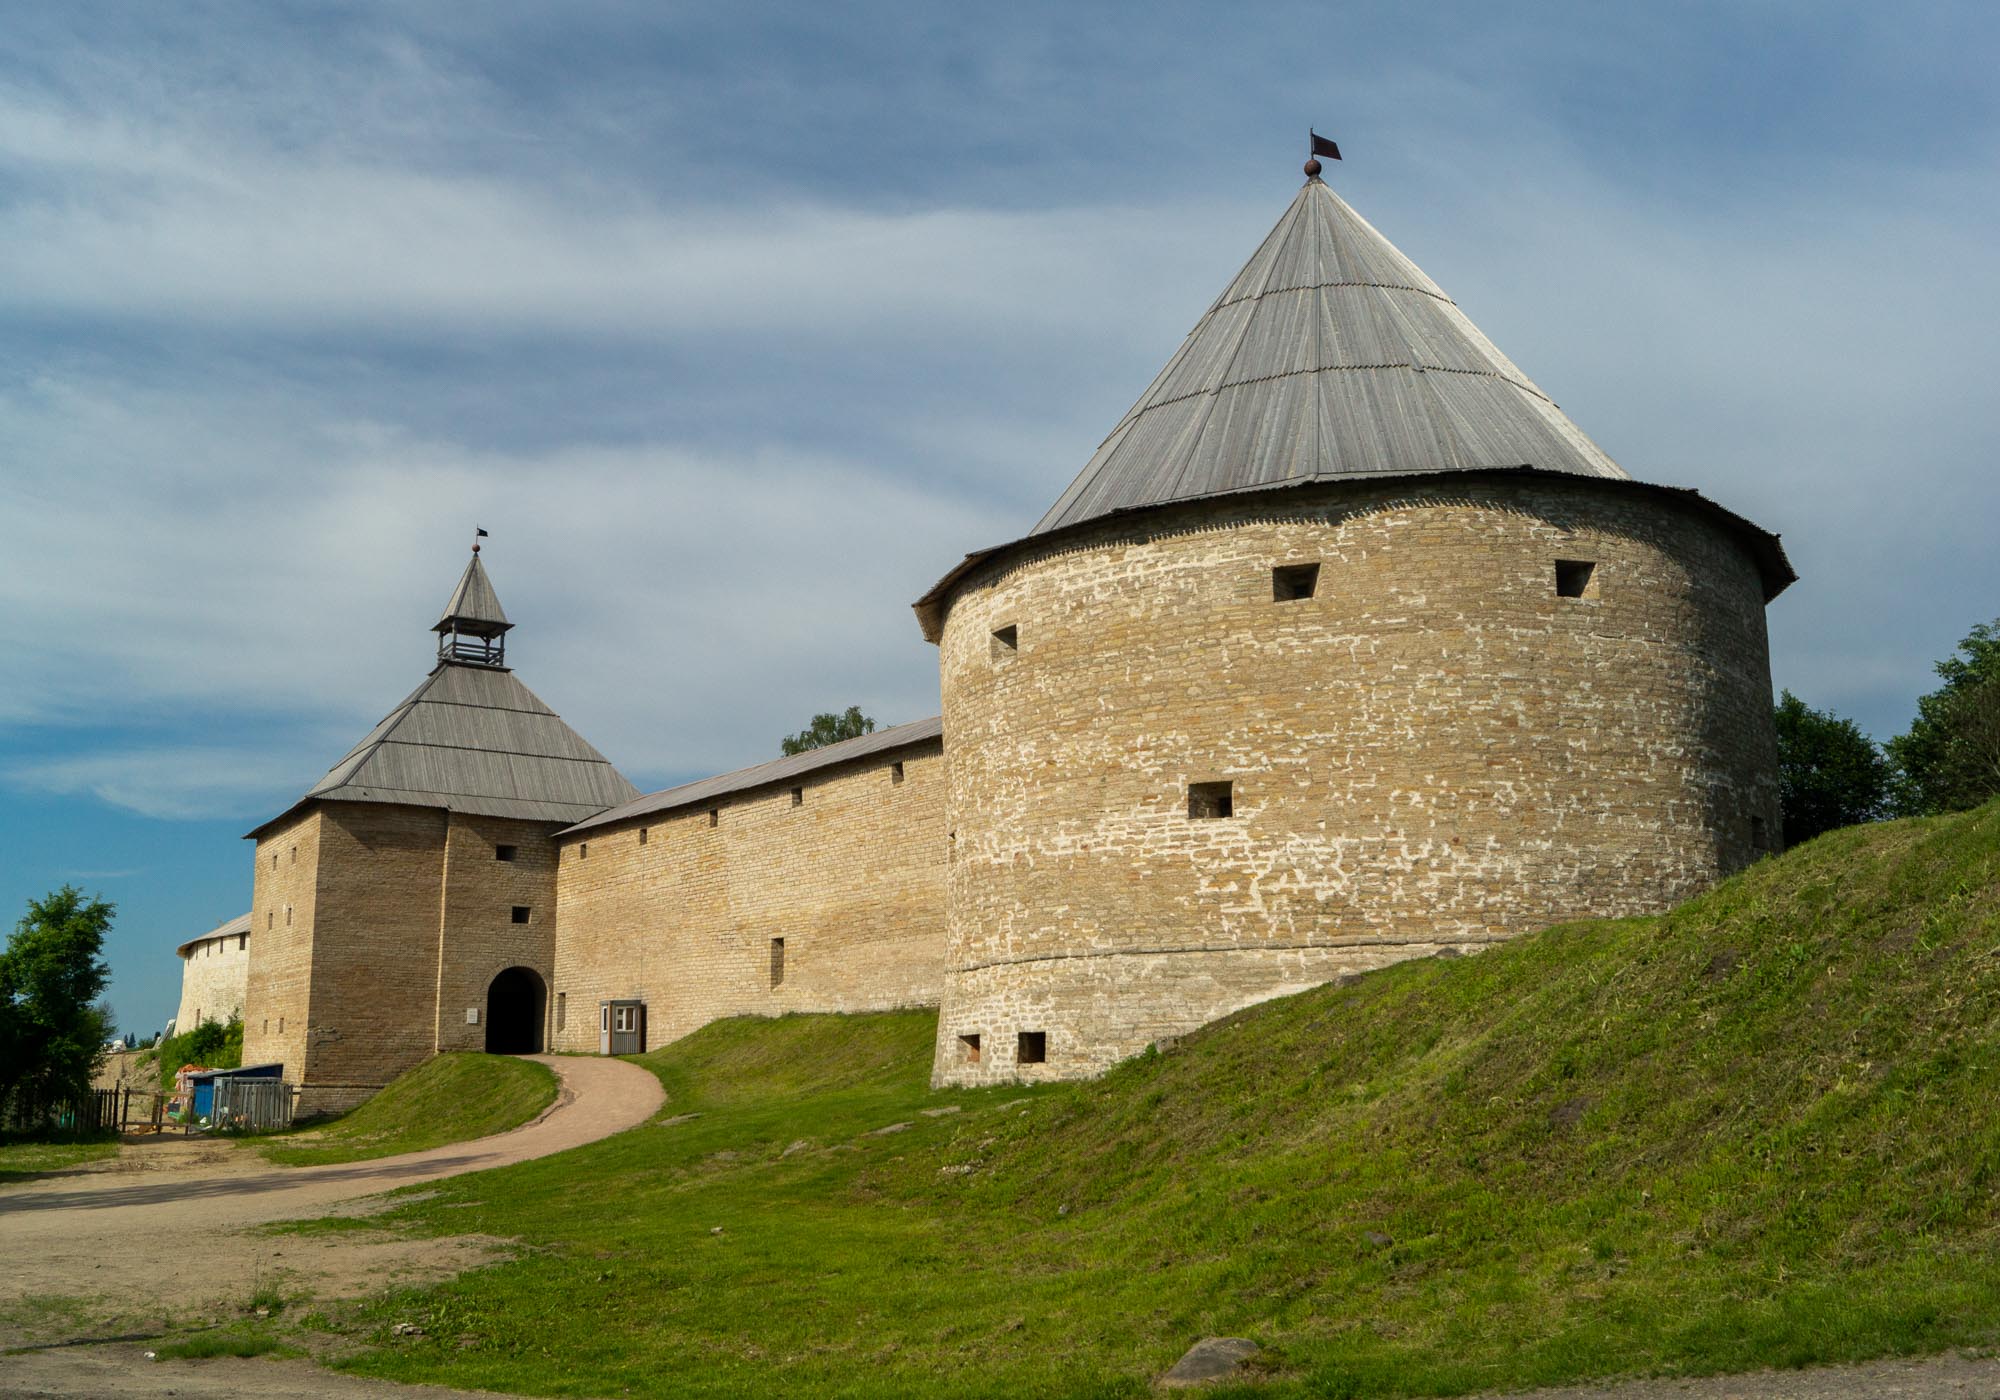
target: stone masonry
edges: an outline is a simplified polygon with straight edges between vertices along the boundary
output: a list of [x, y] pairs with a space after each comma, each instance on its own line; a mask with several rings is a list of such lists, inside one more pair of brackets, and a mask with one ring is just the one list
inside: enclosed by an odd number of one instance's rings
[[177, 1034], [191, 1030], [203, 1021], [226, 1022], [231, 1016], [240, 1014], [245, 1002], [249, 962], [247, 920], [238, 920], [180, 946], [183, 963], [182, 995], [173, 1025]]
[[561, 1022], [552, 1045], [560, 1051], [596, 1051], [600, 1001], [632, 998], [646, 1002], [649, 1046], [663, 1044], [722, 1016], [872, 1010], [937, 1003], [944, 955], [944, 757], [936, 739], [698, 805], [665, 811], [561, 838], [554, 985]]
[[[1566, 918], [1660, 910], [1751, 861], [1779, 828], [1762, 583], [1750, 553], [1715, 518], [1623, 482], [1544, 476], [1322, 486], [1149, 512], [1026, 543], [960, 582], [940, 641], [949, 771], [950, 943], [935, 1076], [943, 1084], [1082, 1075], [1251, 1003], [1405, 957], [1472, 948]], [[1279, 599], [1274, 570], [1316, 568], [1310, 597]], [[1558, 563], [1591, 566], [1581, 596], [1561, 596]]]

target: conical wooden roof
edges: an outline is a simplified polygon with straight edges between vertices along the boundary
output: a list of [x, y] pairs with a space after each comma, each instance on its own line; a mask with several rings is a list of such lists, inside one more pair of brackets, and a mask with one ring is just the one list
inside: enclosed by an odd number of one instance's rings
[[493, 636], [510, 629], [512, 625], [505, 616], [478, 554], [475, 550], [442, 615], [432, 630], [443, 633], [455, 629], [472, 635]]
[[1175, 355], [1031, 533], [1038, 534], [1122, 510], [1309, 481], [1511, 467], [1624, 479], [1628, 475], [1573, 424], [1545, 394], [1481, 333], [1438, 286], [1316, 176], [1308, 180], [1269, 236], [1200, 320]]
[[639, 796], [638, 790], [509, 670], [444, 661], [289, 810], [313, 801], [352, 801], [435, 807], [472, 814], [571, 824]]

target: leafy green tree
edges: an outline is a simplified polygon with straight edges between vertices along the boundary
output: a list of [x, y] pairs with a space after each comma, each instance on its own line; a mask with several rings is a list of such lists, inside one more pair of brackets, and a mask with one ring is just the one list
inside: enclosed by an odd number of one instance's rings
[[113, 905], [66, 886], [40, 900], [32, 900], [0, 955], [0, 1104], [41, 1105], [86, 1092], [113, 1028], [104, 1009], [97, 1005], [110, 973], [102, 958], [103, 941], [116, 911]]
[[808, 728], [780, 741], [784, 755], [796, 755], [837, 742], [871, 733], [876, 729], [875, 721], [863, 714], [858, 706], [851, 706], [842, 714], [822, 713], [814, 716]]
[[1875, 820], [1886, 814], [1893, 782], [1890, 766], [1878, 748], [1852, 721], [1809, 707], [1786, 689], [1773, 710], [1777, 733], [1784, 841], [1790, 847], [1832, 829]]
[[1896, 768], [1898, 809], [1913, 816], [1968, 809], [2000, 794], [2000, 618], [1993, 623], [1975, 625], [1954, 654], [1935, 667], [1945, 684], [1918, 700], [1918, 712], [1908, 732], [1889, 740], [1888, 753]]
[[158, 1072], [162, 1091], [174, 1088], [176, 1076], [183, 1065], [193, 1064], [208, 1068], [233, 1068], [241, 1066], [244, 1037], [244, 1025], [239, 1015], [232, 1015], [226, 1023], [204, 1018], [193, 1028], [162, 1040], [158, 1049]]

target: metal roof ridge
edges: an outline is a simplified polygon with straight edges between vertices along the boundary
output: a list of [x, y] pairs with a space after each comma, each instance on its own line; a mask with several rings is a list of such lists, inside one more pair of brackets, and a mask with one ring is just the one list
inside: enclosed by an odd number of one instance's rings
[[[556, 835], [560, 837], [636, 817], [754, 789], [942, 736], [941, 715], [890, 726], [831, 744], [679, 784], [609, 807]], [[676, 794], [687, 794], [684, 800], [673, 800]]]

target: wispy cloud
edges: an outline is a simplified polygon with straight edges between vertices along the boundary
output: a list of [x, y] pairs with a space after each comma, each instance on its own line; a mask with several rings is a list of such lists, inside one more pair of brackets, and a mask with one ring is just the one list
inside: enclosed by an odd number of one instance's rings
[[[87, 793], [107, 803], [148, 816], [181, 819], [242, 815], [249, 804], [270, 794], [289, 766], [284, 760], [260, 751], [224, 748], [163, 748], [94, 753], [18, 764], [4, 774], [9, 784], [23, 790], [65, 795]], [[96, 879], [137, 872], [98, 872]]]

